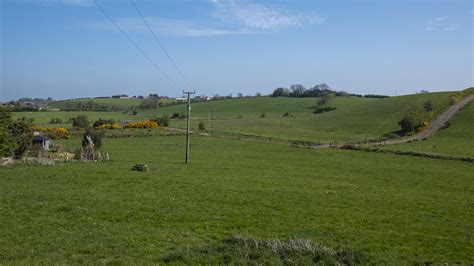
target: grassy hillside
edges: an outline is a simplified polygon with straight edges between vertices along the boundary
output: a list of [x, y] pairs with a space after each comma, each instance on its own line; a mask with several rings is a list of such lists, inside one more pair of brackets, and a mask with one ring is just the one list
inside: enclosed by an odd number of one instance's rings
[[[262, 97], [235, 99], [197, 103], [192, 105], [192, 125], [195, 129], [200, 121], [205, 122], [207, 128], [208, 113], [213, 117], [211, 126], [213, 130], [259, 135], [287, 139], [294, 139], [314, 141], [339, 141], [358, 140], [368, 138], [377, 138], [387, 133], [399, 130], [398, 121], [410, 111], [423, 111], [423, 102], [430, 100], [436, 105], [444, 103], [453, 92], [443, 92], [402, 96], [383, 99], [377, 99], [350, 97], [336, 97], [332, 103], [338, 109], [327, 113], [313, 114], [316, 98], [282, 98]], [[186, 111], [185, 104], [161, 108], [147, 114], [182, 112]], [[185, 121], [172, 121], [172, 126], [185, 127]], [[285, 112], [289, 113], [291, 117], [282, 117]], [[259, 117], [265, 112], [265, 117]]]
[[[362, 262], [379, 264], [450, 263], [468, 264], [474, 260], [474, 214], [471, 210], [474, 199], [473, 164], [468, 163], [342, 150], [308, 150], [281, 146], [198, 137], [191, 138], [191, 165], [183, 165], [184, 137], [157, 137], [129, 139], [105, 139], [104, 148], [110, 153], [111, 161], [103, 163], [85, 164], [80, 163], [54, 167], [22, 165], [0, 169], [0, 215], [2, 222], [0, 229], [0, 264], [147, 263], [178, 262], [196, 263], [205, 261], [217, 263], [254, 260], [259, 257], [241, 258], [237, 247], [224, 240], [235, 235], [264, 240], [281, 239], [307, 239], [336, 250], [344, 248], [347, 254], [361, 254]], [[151, 170], [146, 173], [130, 171], [133, 163], [147, 163]], [[79, 145], [79, 140], [71, 140], [66, 143]], [[269, 260], [275, 262], [280, 257], [273, 255]], [[307, 263], [318, 257], [310, 257]]]
[[[142, 115], [130, 115], [119, 112], [110, 112], [76, 111], [41, 111], [39, 112], [17, 112], [13, 113], [14, 118], [25, 117], [34, 119], [34, 123], [40, 125], [48, 127], [63, 127], [68, 128], [72, 127], [72, 123], [65, 123], [69, 118], [73, 118], [79, 115], [84, 115], [88, 117], [89, 122], [93, 122], [101, 118], [108, 119], [112, 119], [116, 121], [136, 121], [145, 120], [149, 118]], [[50, 120], [58, 118], [65, 122], [62, 124], [49, 124]]]
[[397, 150], [408, 150], [429, 152], [436, 153], [440, 153], [458, 156], [470, 156], [474, 157], [474, 103], [471, 103], [465, 107], [451, 120], [448, 128], [440, 131], [428, 140], [389, 146], [385, 147], [386, 149]]
[[125, 109], [128, 108], [138, 106], [143, 102], [143, 99], [126, 99], [106, 98], [102, 98], [100, 99], [79, 99], [59, 101], [54, 102], [48, 105], [48, 108], [53, 109], [64, 109], [67, 104], [74, 103], [80, 103], [91, 102], [112, 107], [117, 107]]

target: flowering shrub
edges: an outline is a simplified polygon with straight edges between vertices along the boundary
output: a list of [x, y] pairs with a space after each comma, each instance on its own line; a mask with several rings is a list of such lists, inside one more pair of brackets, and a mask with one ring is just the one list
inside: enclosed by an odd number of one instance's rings
[[120, 129], [122, 128], [120, 124], [116, 123], [111, 123], [113, 124], [103, 124], [95, 128], [98, 129]]
[[32, 131], [36, 131], [46, 133], [44, 134], [52, 139], [68, 139], [70, 138], [70, 134], [68, 130], [64, 128], [44, 128], [40, 126], [36, 125], [31, 125]]
[[153, 129], [158, 128], [158, 123], [157, 123], [153, 121], [141, 121], [139, 122], [133, 122], [128, 124], [123, 127], [126, 128], [146, 128]]
[[44, 131], [47, 129], [40, 127], [42, 126], [39, 126], [34, 124], [32, 125], [31, 126], [32, 131]]

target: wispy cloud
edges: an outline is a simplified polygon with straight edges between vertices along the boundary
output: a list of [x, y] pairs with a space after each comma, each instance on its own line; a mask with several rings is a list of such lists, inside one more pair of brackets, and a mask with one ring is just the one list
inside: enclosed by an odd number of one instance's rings
[[[155, 32], [160, 34], [193, 37], [203, 37], [233, 35], [253, 34], [273, 32], [290, 28], [299, 27], [307, 25], [315, 25], [324, 23], [326, 19], [315, 14], [297, 13], [282, 9], [253, 3], [239, 4], [233, 1], [214, 0], [210, 0], [209, 12], [207, 17], [203, 17], [188, 19], [166, 19], [158, 17], [147, 17], [146, 19]], [[147, 31], [146, 27], [138, 17], [124, 17], [120, 18], [115, 18], [117, 22], [124, 30], [131, 31]], [[99, 29], [114, 29], [114, 27], [108, 20], [87, 22], [86, 25]]]
[[[147, 17], [146, 19], [152, 29], [159, 34], [180, 36], [193, 37], [205, 37], [244, 34], [251, 34], [256, 32], [245, 29], [229, 29], [216, 27], [205, 25], [200, 25], [194, 21], [170, 19], [166, 19], [154, 17]], [[115, 19], [122, 29], [129, 31], [139, 32], [137, 31], [147, 32], [148, 30], [140, 18], [130, 17], [126, 18], [117, 18]], [[107, 21], [94, 21], [85, 23], [86, 26], [101, 30], [116, 30], [115, 26]]]
[[307, 24], [321, 24], [325, 22], [326, 18], [313, 14], [307, 14], [294, 12], [281, 8], [277, 8], [255, 3], [238, 3], [232, 0], [211, 0], [211, 3], [214, 5], [215, 9], [213, 16], [219, 19], [223, 22], [233, 24], [244, 28], [261, 31], [276, 30], [285, 28], [301, 26]]
[[431, 31], [441, 30], [442, 31], [454, 31], [458, 29], [460, 24], [450, 23], [448, 17], [442, 16], [443, 17], [438, 17], [427, 22], [425, 28], [426, 30]]

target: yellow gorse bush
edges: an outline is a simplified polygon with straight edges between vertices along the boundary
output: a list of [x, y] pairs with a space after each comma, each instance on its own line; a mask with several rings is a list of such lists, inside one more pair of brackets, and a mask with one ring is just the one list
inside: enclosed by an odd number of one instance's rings
[[32, 125], [31, 127], [33, 131], [43, 132], [46, 133], [47, 136], [53, 139], [69, 139], [70, 137], [70, 133], [67, 129], [63, 128], [46, 128], [36, 125]]
[[153, 129], [158, 128], [158, 124], [156, 122], [152, 121], [141, 121], [139, 122], [133, 122], [128, 124], [123, 127], [126, 128], [146, 128]]
[[112, 123], [114, 124], [103, 124], [95, 128], [98, 129], [120, 129], [122, 128], [120, 124], [116, 123]]

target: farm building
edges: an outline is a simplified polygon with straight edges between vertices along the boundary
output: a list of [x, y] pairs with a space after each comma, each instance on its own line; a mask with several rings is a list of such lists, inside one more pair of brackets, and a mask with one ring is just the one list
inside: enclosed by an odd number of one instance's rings
[[38, 146], [42, 148], [44, 150], [49, 150], [49, 139], [47, 137], [41, 136], [37, 136], [33, 137], [33, 146]]

